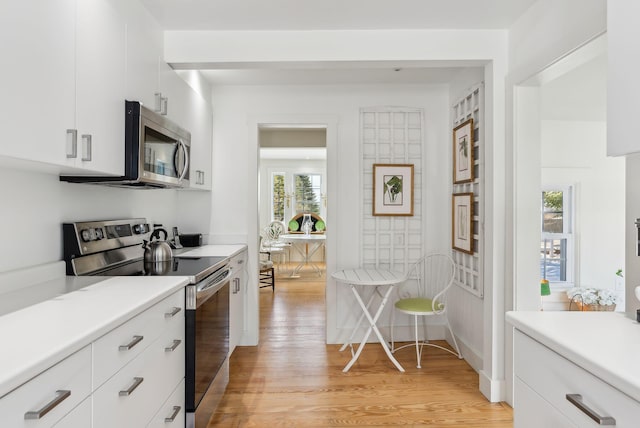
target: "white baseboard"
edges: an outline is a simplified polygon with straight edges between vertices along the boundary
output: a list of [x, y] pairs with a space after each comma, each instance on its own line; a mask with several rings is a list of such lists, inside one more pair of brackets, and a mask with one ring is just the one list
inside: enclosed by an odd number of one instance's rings
[[505, 394], [505, 389], [506, 385], [504, 379], [500, 380], [491, 379], [484, 370], [479, 370], [479, 380], [480, 392], [491, 402], [497, 402], [504, 401]]

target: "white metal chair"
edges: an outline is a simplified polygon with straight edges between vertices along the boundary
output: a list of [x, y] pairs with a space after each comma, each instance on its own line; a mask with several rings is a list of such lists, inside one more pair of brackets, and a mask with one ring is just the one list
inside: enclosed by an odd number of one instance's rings
[[259, 263], [259, 288], [271, 287], [273, 292], [275, 291], [275, 277], [273, 263], [271, 259], [271, 253], [267, 251], [262, 248], [262, 236], [260, 236]]
[[289, 251], [291, 244], [283, 241], [280, 239], [280, 235], [284, 233], [286, 229], [283, 223], [279, 221], [273, 221], [263, 229], [263, 233], [264, 239], [262, 243], [262, 249], [270, 252], [274, 262], [278, 262], [277, 267], [279, 268], [280, 264], [286, 264]]
[[[391, 330], [391, 347], [392, 353], [415, 344], [416, 350], [417, 368], [421, 368], [422, 349], [425, 345], [435, 347], [446, 351], [462, 359], [461, 353], [447, 317], [447, 293], [453, 283], [455, 264], [452, 258], [445, 254], [432, 254], [422, 258], [410, 267], [406, 280], [398, 289], [398, 299], [394, 305], [395, 309], [392, 313]], [[455, 351], [430, 342], [427, 338], [427, 317], [439, 317], [443, 318], [452, 338], [455, 347]], [[395, 310], [413, 316], [414, 322], [415, 343], [410, 343], [396, 348], [394, 338]], [[424, 338], [420, 340], [418, 325], [418, 317], [422, 317]]]

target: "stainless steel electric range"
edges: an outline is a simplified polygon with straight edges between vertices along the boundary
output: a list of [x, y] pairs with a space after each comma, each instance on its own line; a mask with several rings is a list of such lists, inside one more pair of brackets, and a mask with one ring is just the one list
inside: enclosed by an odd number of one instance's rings
[[185, 289], [185, 348], [186, 358], [185, 377], [186, 393], [185, 400], [187, 428], [195, 428], [196, 414], [198, 420], [208, 420], [210, 415], [201, 414], [216, 409], [210, 405], [198, 407], [210, 387], [216, 391], [223, 390], [228, 380], [229, 324], [229, 283], [232, 271], [227, 257], [193, 257], [177, 255], [167, 262], [145, 263], [143, 243], [149, 240], [152, 230], [144, 217], [119, 220], [63, 223], [64, 256], [68, 275], [132, 276], [151, 275], [186, 276], [191, 281]]

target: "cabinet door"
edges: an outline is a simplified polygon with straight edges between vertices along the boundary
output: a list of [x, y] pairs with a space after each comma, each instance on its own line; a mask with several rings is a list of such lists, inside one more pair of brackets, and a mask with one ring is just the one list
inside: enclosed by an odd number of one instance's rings
[[75, 161], [66, 158], [66, 129], [75, 127], [75, 0], [26, 0], [16, 2], [4, 1], [0, 6], [0, 41], [2, 77], [0, 81], [0, 91], [2, 98], [0, 105], [0, 115], [2, 122], [3, 141], [0, 145], [0, 155], [62, 165], [73, 165]]
[[246, 270], [247, 262], [247, 252], [246, 250], [231, 259], [231, 266], [234, 271], [234, 275], [231, 281], [230, 298], [230, 355], [238, 344], [239, 346], [245, 327], [245, 308], [247, 274]]
[[140, 2], [127, 2], [127, 11], [125, 11], [127, 24], [126, 72], [125, 99], [133, 101], [140, 101], [143, 105], [151, 110], [155, 110], [155, 93], [159, 92], [159, 75], [158, 64], [162, 54], [162, 43], [163, 37], [162, 30]]
[[640, 29], [637, 24], [637, 18], [640, 13], [640, 2], [634, 1], [607, 1], [607, 60], [608, 64], [607, 75], [607, 156], [616, 156], [640, 152], [640, 143], [637, 138], [629, 137], [629, 128], [637, 119], [640, 113], [640, 107], [637, 100], [640, 95], [640, 82], [635, 75], [635, 71], [640, 67], [640, 51], [637, 41], [640, 36]]
[[89, 173], [102, 173], [120, 175], [124, 174], [124, 128], [125, 110], [124, 106], [125, 74], [126, 22], [108, 0], [83, 0], [77, 2], [76, 65], [76, 113], [80, 158], [88, 155], [87, 150], [90, 145], [90, 160], [81, 161], [79, 166]]
[[207, 190], [211, 190], [212, 144], [212, 112], [206, 101], [195, 91], [191, 91], [191, 99], [192, 113], [190, 122], [192, 139], [191, 142], [191, 172], [190, 187], [196, 189]]

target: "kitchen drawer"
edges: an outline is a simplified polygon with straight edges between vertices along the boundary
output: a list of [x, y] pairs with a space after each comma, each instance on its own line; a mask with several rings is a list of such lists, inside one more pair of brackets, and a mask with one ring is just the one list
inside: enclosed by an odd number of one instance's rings
[[156, 414], [146, 428], [185, 428], [185, 383], [183, 379], [178, 386]]
[[232, 273], [237, 274], [244, 269], [245, 269], [245, 266], [247, 258], [247, 251], [242, 250], [242, 252], [236, 255], [230, 259], [230, 266], [233, 270], [234, 272]]
[[87, 397], [80, 405], [74, 409], [62, 419], [54, 425], [54, 428], [86, 428], [91, 427], [92, 419], [92, 397]]
[[[516, 330], [514, 341], [515, 354], [514, 359], [515, 376], [522, 381], [564, 415], [575, 425], [585, 428], [599, 426], [596, 422], [566, 399], [566, 394], [580, 394], [585, 405], [601, 416], [607, 416], [615, 418], [617, 428], [638, 427], [638, 420], [640, 413], [640, 403], [634, 400], [590, 373], [524, 334]], [[515, 408], [516, 414], [519, 410], [518, 405], [519, 400], [516, 396]]]
[[514, 428], [579, 428], [574, 424], [569, 421], [569, 420], [542, 397], [523, 382], [517, 376], [514, 380], [514, 403], [515, 407], [514, 416]]
[[161, 405], [184, 378], [185, 360], [184, 335], [184, 318], [180, 316], [181, 322], [175, 322], [155, 341], [98, 389], [94, 393], [94, 418], [93, 428], [134, 427], [144, 427], [151, 419]]
[[165, 331], [173, 325], [177, 323], [184, 325], [184, 290], [182, 289], [121, 325], [94, 342], [94, 389], [101, 385], [118, 371], [122, 367], [141, 353]]
[[[17, 428], [21, 427], [38, 428], [51, 427], [73, 409], [91, 393], [91, 348], [88, 346], [66, 358], [2, 398], [0, 404], [1, 426], [6, 427]], [[39, 419], [25, 419], [27, 412], [41, 412]], [[67, 394], [61, 391], [69, 391], [68, 396], [60, 401], [63, 396]], [[46, 412], [48, 406], [50, 410]], [[54, 405], [57, 400], [58, 404]]]

